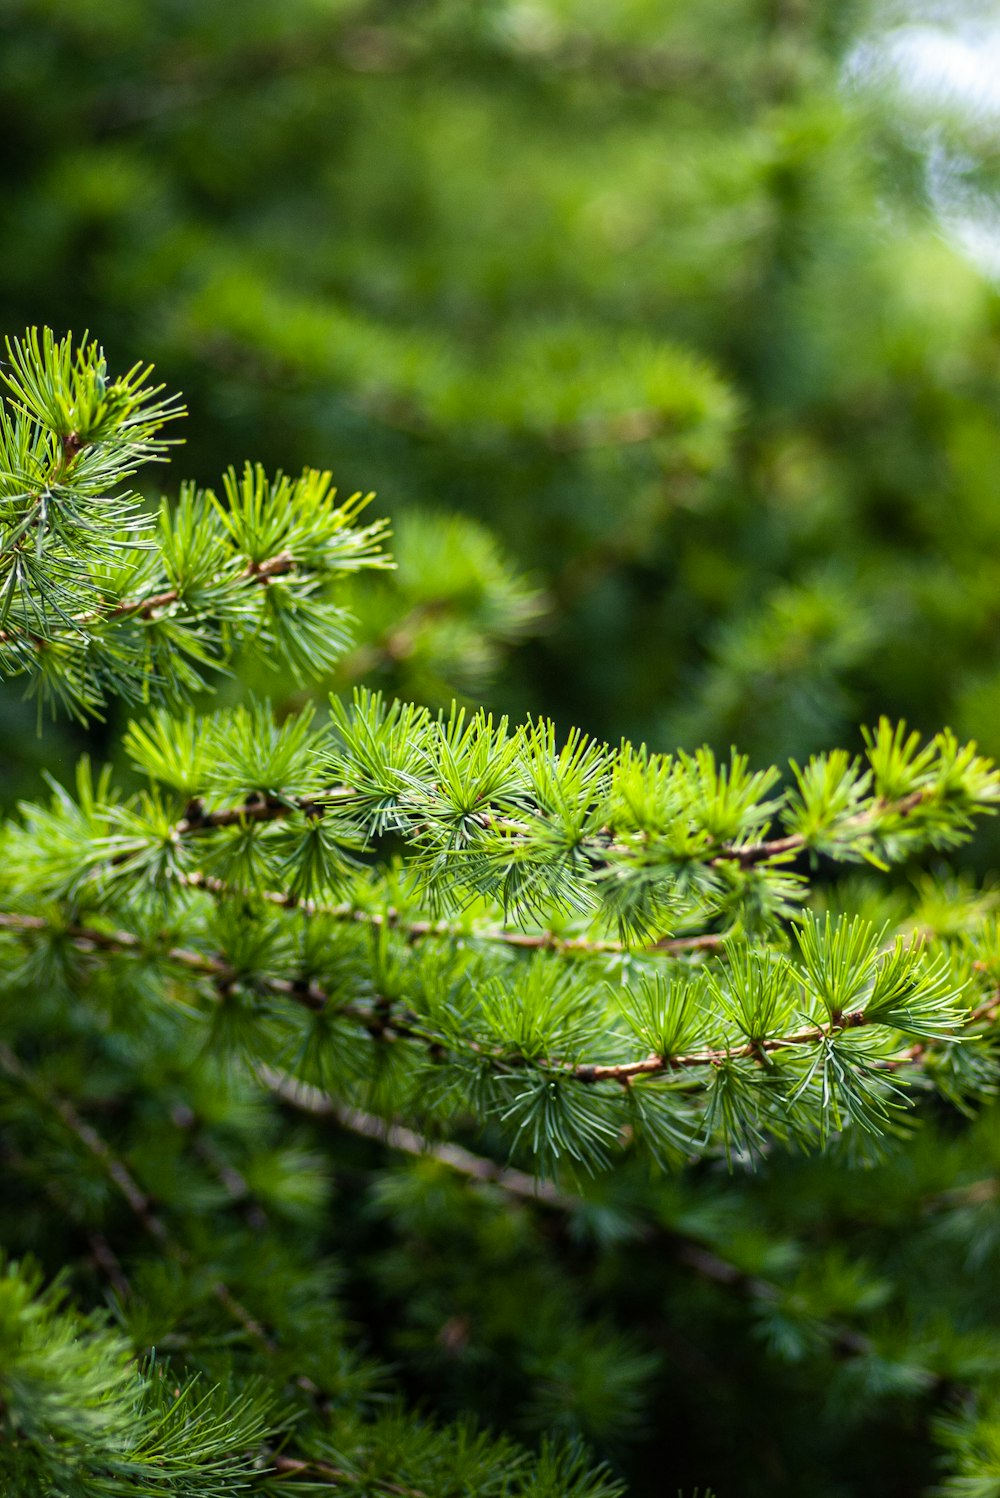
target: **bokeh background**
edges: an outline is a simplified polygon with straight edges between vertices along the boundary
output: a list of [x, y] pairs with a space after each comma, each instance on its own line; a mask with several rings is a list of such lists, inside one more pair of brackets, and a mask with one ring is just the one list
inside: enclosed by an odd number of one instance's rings
[[[397, 524], [402, 600], [358, 600], [369, 644], [400, 611], [418, 609], [404, 642], [353, 662], [432, 702], [459, 694], [660, 745], [737, 742], [760, 761], [855, 739], [857, 725], [887, 711], [927, 730], [946, 723], [1000, 751], [1000, 427], [997, 420], [1000, 302], [989, 273], [1000, 103], [988, 86], [991, 5], [959, 9], [823, 0], [358, 0], [8, 0], [0, 9], [0, 108], [4, 121], [0, 309], [6, 330], [40, 322], [99, 335], [116, 367], [146, 358], [189, 403], [184, 446], [161, 482], [213, 481], [228, 463], [331, 467], [343, 490], [370, 489]], [[4, 723], [35, 730], [16, 693], [3, 699]]]
[[[886, 713], [930, 732], [946, 723], [1000, 755], [1000, 6], [833, 0], [105, 0], [0, 0], [0, 324], [11, 334], [38, 323], [98, 335], [116, 369], [146, 359], [189, 403], [184, 445], [147, 491], [215, 480], [228, 463], [331, 468], [343, 492], [372, 489], [394, 523], [399, 572], [354, 594], [359, 643], [320, 694], [362, 678], [438, 705], [456, 696], [662, 747], [737, 744], [761, 762], [859, 742], [858, 727]], [[925, 1411], [886, 1363], [879, 1389], [842, 1380], [832, 1403], [830, 1362], [766, 1362], [788, 1329], [752, 1323], [717, 1287], [665, 1276], [656, 1252], [629, 1247], [627, 1196], [594, 1206], [587, 1242], [555, 1243], [555, 1232], [415, 1172], [384, 1188], [374, 1207], [343, 1211], [336, 1229], [358, 1264], [349, 1304], [413, 1396], [448, 1414], [469, 1411], [533, 1436], [545, 1428], [583, 1436], [649, 1496], [711, 1479], [731, 1494], [912, 1495], [933, 1475]], [[659, 1186], [663, 1221], [721, 1243], [755, 1273], [781, 1268], [782, 1232], [810, 1245], [801, 1262], [833, 1309], [856, 1300], [867, 1253], [889, 1278], [911, 1273], [901, 1230], [957, 1172], [946, 1122], [895, 1169], [860, 1177], [792, 1160], [755, 1181], [714, 1177]], [[908, 1304], [973, 1321], [993, 1303], [1000, 1233], [992, 1204], [963, 1241], [914, 1251]], [[65, 775], [81, 747], [112, 754], [120, 724], [36, 729], [35, 707], [13, 682], [0, 695], [5, 801], [38, 788], [42, 763]], [[230, 699], [250, 685], [291, 710], [302, 692], [250, 662], [219, 690]], [[987, 1120], [966, 1151], [995, 1171], [996, 1126]], [[1000, 865], [997, 838], [976, 845], [979, 872]], [[944, 1282], [924, 1271], [940, 1252]]]

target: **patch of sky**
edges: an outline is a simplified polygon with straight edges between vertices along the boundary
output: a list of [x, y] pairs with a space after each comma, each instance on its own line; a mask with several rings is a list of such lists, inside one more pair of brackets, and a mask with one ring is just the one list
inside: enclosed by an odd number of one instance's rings
[[987, 274], [1000, 281], [1000, 184], [983, 171], [984, 164], [1000, 159], [1000, 2], [928, 0], [882, 5], [873, 11], [869, 29], [849, 53], [844, 80], [850, 88], [894, 95], [910, 133], [924, 155], [927, 197], [946, 235]]

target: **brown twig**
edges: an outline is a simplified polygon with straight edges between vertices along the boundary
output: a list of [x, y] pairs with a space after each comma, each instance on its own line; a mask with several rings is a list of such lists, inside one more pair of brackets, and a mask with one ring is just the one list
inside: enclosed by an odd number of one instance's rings
[[293, 1477], [319, 1477], [327, 1484], [334, 1486], [348, 1484], [393, 1495], [393, 1498], [429, 1498], [423, 1491], [395, 1483], [389, 1480], [365, 1474], [353, 1474], [323, 1461], [301, 1459], [278, 1454], [270, 1458], [271, 1469], [279, 1475]]
[[726, 933], [701, 933], [689, 936], [659, 938], [646, 946], [633, 947], [621, 941], [583, 937], [562, 937], [552, 931], [520, 932], [493, 925], [469, 928], [445, 921], [410, 920], [392, 906], [380, 912], [369, 911], [347, 902], [328, 904], [280, 891], [253, 891], [234, 886], [219, 878], [196, 871], [178, 876], [178, 883], [223, 897], [258, 899], [281, 908], [379, 929], [384, 927], [397, 930], [411, 943], [437, 937], [456, 942], [470, 939], [495, 943], [522, 950], [551, 951], [567, 955], [601, 955], [640, 951], [649, 954], [678, 955], [718, 950], [726, 940]]
[[[634, 1078], [714, 1068], [745, 1058], [762, 1062], [767, 1055], [818, 1045], [846, 1031], [872, 1024], [862, 1009], [780, 1036], [753, 1039], [734, 1046], [710, 1047], [671, 1055], [652, 1054], [640, 1059], [609, 1063], [566, 1063], [555, 1058], [535, 1059], [534, 1064], [541, 1070], [587, 1085], [609, 1081], [626, 1085]], [[383, 999], [369, 1006], [332, 1001], [327, 991], [314, 981], [255, 974], [252, 986], [318, 1014], [332, 1007], [335, 1013], [353, 1022], [379, 1040], [410, 1039], [435, 1053], [455, 1047], [427, 1028], [416, 1014], [395, 1009]], [[241, 976], [221, 957], [170, 946], [161, 955], [197, 975], [210, 978], [219, 992], [226, 992]], [[84, 952], [91, 949], [142, 951], [144, 946], [133, 933], [72, 925], [65, 928], [64, 935]], [[520, 1056], [463, 1039], [460, 1048], [503, 1071], [524, 1064]], [[890, 1072], [920, 1061], [929, 1047], [920, 1041], [875, 1064]], [[43, 918], [0, 911], [0, 929], [29, 932], [49, 929]], [[968, 1015], [964, 1029], [998, 1016], [1000, 1000], [996, 995]]]
[[[357, 793], [351, 786], [335, 786], [308, 797], [277, 798], [255, 792], [240, 805], [200, 813], [195, 819], [184, 817], [172, 830], [178, 840], [216, 828], [238, 825], [248, 822], [268, 822], [284, 820], [298, 811], [310, 816], [320, 816], [328, 805], [352, 800]], [[747, 843], [724, 843], [706, 847], [690, 860], [711, 867], [734, 863], [743, 868], [770, 861], [786, 862], [811, 847], [805, 834], [794, 833], [779, 838]], [[933, 788], [922, 788], [895, 802], [887, 802], [877, 799], [868, 807], [845, 821], [841, 830], [853, 832], [861, 837], [887, 815], [907, 817], [933, 794]], [[513, 838], [530, 835], [531, 829], [528, 824], [484, 810], [469, 818], [484, 829], [506, 832]], [[631, 850], [624, 844], [615, 842], [613, 833], [607, 831], [595, 844], [595, 856], [605, 859], [612, 853], [628, 854]], [[599, 861], [594, 864], [595, 869], [603, 866]]]
[[566, 1211], [579, 1204], [579, 1199], [562, 1191], [553, 1184], [511, 1167], [504, 1167], [452, 1143], [433, 1143], [415, 1131], [397, 1124], [390, 1124], [375, 1115], [339, 1104], [319, 1089], [268, 1066], [255, 1068], [258, 1076], [271, 1093], [285, 1103], [314, 1117], [332, 1120], [346, 1130], [417, 1158], [430, 1157], [471, 1180], [496, 1186], [506, 1194]]
[[[786, 837], [742, 845], [730, 843], [708, 861], [714, 864], [725, 862], [735, 862], [744, 868], [773, 859], [785, 860], [806, 850], [810, 841], [802, 834], [791, 834]], [[893, 803], [877, 799], [866, 809], [845, 820], [841, 828], [862, 834], [885, 815], [895, 815], [906, 818], [933, 794], [933, 788], [921, 788]]]
[[[271, 1068], [261, 1067], [257, 1074], [271, 1093], [286, 1104], [317, 1119], [333, 1121], [338, 1127], [415, 1158], [433, 1159], [469, 1181], [494, 1186], [508, 1196], [567, 1214], [587, 1205], [585, 1198], [510, 1167], [505, 1167], [453, 1144], [437, 1144], [412, 1129], [386, 1122], [376, 1116], [338, 1104], [324, 1092]], [[645, 1224], [638, 1233], [643, 1242], [667, 1241], [676, 1260], [708, 1280], [764, 1304], [778, 1304], [785, 1293], [780, 1285], [747, 1272], [718, 1254], [699, 1239], [658, 1224]], [[841, 1357], [865, 1356], [875, 1350], [871, 1340], [852, 1328], [838, 1324], [823, 1328], [830, 1346]], [[938, 1381], [939, 1376], [928, 1372], [928, 1380]]]
[[247, 1223], [256, 1233], [268, 1227], [268, 1218], [262, 1204], [254, 1195], [246, 1178], [226, 1157], [200, 1128], [200, 1120], [186, 1105], [178, 1104], [171, 1111], [171, 1118], [174, 1124], [190, 1138], [194, 1153], [218, 1179], [233, 1205], [241, 1209]]
[[[127, 616], [149, 618], [157, 611], [180, 601], [182, 594], [177, 588], [142, 598], [123, 600], [102, 615], [98, 614], [93, 617], [116, 618]], [[264, 585], [273, 577], [288, 574], [297, 566], [296, 558], [286, 552], [261, 562], [248, 561], [242, 575], [246, 581]]]
[[[82, 632], [91, 624], [128, 618], [150, 619], [159, 611], [181, 601], [183, 595], [179, 589], [169, 589], [145, 597], [125, 599], [107, 608], [97, 608], [72, 616], [71, 623]], [[265, 586], [271, 578], [291, 572], [297, 564], [296, 559], [286, 552], [260, 563], [248, 562], [242, 575], [247, 582]], [[23, 635], [11, 630], [0, 630], [0, 644], [15, 643], [22, 638], [37, 646], [44, 645], [44, 641], [34, 636]]]

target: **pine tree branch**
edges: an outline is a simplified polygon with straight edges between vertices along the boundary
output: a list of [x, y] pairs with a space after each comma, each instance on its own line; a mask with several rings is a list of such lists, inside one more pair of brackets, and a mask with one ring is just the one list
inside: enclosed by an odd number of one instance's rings
[[[171, 829], [171, 839], [182, 840], [217, 828], [237, 826], [247, 822], [262, 823], [284, 821], [299, 811], [308, 817], [322, 817], [330, 806], [351, 802], [358, 795], [355, 787], [340, 785], [321, 790], [306, 797], [289, 796], [285, 799], [253, 791], [242, 804], [185, 816]], [[708, 846], [690, 859], [710, 867], [731, 862], [747, 869], [762, 862], [785, 861], [810, 847], [810, 841], [804, 834], [794, 833], [783, 837], [749, 843], [725, 842]], [[922, 788], [896, 801], [877, 801], [870, 807], [845, 822], [841, 830], [862, 837], [883, 818], [897, 816], [905, 818], [935, 794], [932, 788]], [[531, 828], [525, 823], [486, 811], [469, 814], [468, 821], [486, 830], [510, 833], [513, 837], [530, 834]], [[630, 852], [626, 845], [616, 842], [613, 831], [608, 829], [596, 843], [605, 854], [626, 854]], [[597, 861], [595, 869], [604, 867]]]
[[277, 1454], [270, 1457], [271, 1467], [279, 1477], [319, 1478], [325, 1485], [359, 1487], [367, 1493], [373, 1490], [390, 1495], [394, 1498], [430, 1498], [422, 1490], [400, 1485], [389, 1480], [365, 1474], [354, 1474], [325, 1462], [308, 1459], [300, 1459]]
[[[883, 1023], [858, 1010], [831, 1017], [826, 1025], [815, 1024], [783, 1035], [751, 1040], [739, 1045], [703, 1048], [678, 1054], [652, 1054], [640, 1059], [611, 1063], [568, 1063], [553, 1057], [533, 1057], [530, 1064], [543, 1073], [588, 1085], [611, 1081], [626, 1086], [635, 1078], [715, 1068], [746, 1058], [766, 1065], [766, 1056], [822, 1044], [845, 1032]], [[504, 1072], [526, 1064], [517, 1053], [486, 1046], [465, 1036], [457, 1040], [430, 1029], [415, 1012], [393, 1008], [393, 1002], [383, 997], [370, 1006], [332, 1000], [328, 992], [317, 982], [255, 973], [252, 984], [257, 991], [269, 993], [317, 1014], [328, 1009], [357, 1024], [377, 1040], [410, 1039], [435, 1055], [460, 1050]], [[222, 992], [240, 980], [240, 973], [222, 957], [171, 945], [157, 955], [211, 981]], [[60, 932], [82, 950], [141, 952], [151, 949], [131, 932], [70, 925]], [[895, 1056], [875, 1059], [872, 1064], [878, 1070], [896, 1071], [907, 1065], [919, 1065], [931, 1047], [924, 1041], [902, 1048]], [[0, 911], [0, 929], [26, 932], [61, 931], [42, 918]], [[995, 996], [968, 1014], [962, 1033], [985, 1021], [992, 1022], [1000, 1015], [1000, 996]]]
[[194, 1153], [219, 1181], [233, 1205], [241, 1209], [249, 1226], [256, 1232], [268, 1227], [268, 1217], [260, 1201], [256, 1199], [246, 1178], [222, 1153], [208, 1137], [198, 1131], [199, 1120], [191, 1110], [184, 1105], [177, 1104], [171, 1111], [171, 1118], [177, 1128], [190, 1136]]
[[339, 1104], [319, 1089], [268, 1066], [257, 1066], [256, 1074], [271, 1093], [281, 1101], [315, 1118], [332, 1120], [341, 1128], [417, 1158], [431, 1157], [470, 1180], [496, 1186], [505, 1194], [566, 1211], [580, 1205], [583, 1200], [563, 1191], [550, 1182], [512, 1167], [505, 1167], [452, 1143], [434, 1143], [414, 1130], [385, 1120], [359, 1109]]
[[[178, 589], [172, 589], [142, 598], [127, 599], [114, 606], [105, 614], [98, 617], [116, 619], [124, 616], [150, 618], [156, 612], [181, 600], [184, 594]], [[289, 552], [282, 552], [262, 562], [248, 561], [241, 578], [250, 583], [265, 587], [271, 578], [289, 574], [300, 564]]]
[[340, 688], [359, 682], [384, 666], [394, 666], [406, 661], [412, 656], [415, 647], [414, 638], [422, 626], [441, 617], [456, 613], [453, 601], [443, 598], [429, 598], [415, 605], [399, 620], [376, 637], [355, 647], [347, 653], [338, 665], [337, 677]]
[[[564, 1213], [572, 1213], [586, 1206], [586, 1199], [511, 1167], [505, 1167], [452, 1143], [436, 1143], [408, 1127], [388, 1123], [375, 1115], [336, 1103], [327, 1093], [270, 1067], [258, 1067], [256, 1073], [270, 1093], [289, 1106], [316, 1119], [333, 1122], [342, 1129], [414, 1158], [433, 1159], [471, 1182], [495, 1186], [505, 1195]], [[780, 1284], [749, 1273], [717, 1253], [697, 1237], [658, 1224], [646, 1224], [638, 1231], [642, 1242], [666, 1241], [677, 1261], [706, 1279], [760, 1304], [779, 1305], [787, 1293]], [[835, 1355], [847, 1358], [869, 1356], [877, 1350], [871, 1339], [847, 1325], [833, 1324], [821, 1327], [824, 1336]], [[947, 1377], [927, 1370], [928, 1380], [945, 1386]]]
[[[105, 608], [97, 608], [72, 616], [69, 621], [84, 637], [89, 625], [122, 620], [151, 619], [160, 611], [182, 600], [183, 590], [173, 588], [143, 597], [125, 599]], [[283, 552], [264, 562], [247, 564], [243, 577], [249, 585], [266, 586], [271, 578], [287, 574], [295, 569], [298, 564], [289, 553]], [[46, 649], [53, 641], [30, 634], [4, 629], [0, 631], [0, 645], [23, 642], [37, 649]]]
[[381, 912], [371, 912], [348, 902], [329, 904], [298, 896], [290, 892], [241, 888], [216, 877], [194, 871], [178, 876], [178, 883], [225, 898], [258, 899], [280, 908], [299, 911], [307, 915], [320, 915], [333, 920], [395, 930], [411, 943], [436, 937], [455, 942], [470, 938], [528, 951], [550, 951], [567, 955], [602, 955], [637, 951], [672, 956], [719, 950], [727, 939], [725, 933], [703, 933], [680, 937], [663, 937], [647, 945], [638, 947], [612, 939], [595, 939], [584, 937], [561, 937], [552, 931], [520, 932], [492, 925], [469, 928], [453, 922], [408, 919], [392, 906]]
[[[256, 1074], [271, 1094], [296, 1110], [414, 1158], [431, 1158], [470, 1182], [492, 1185], [509, 1197], [568, 1214], [587, 1206], [585, 1198], [511, 1167], [506, 1167], [454, 1144], [434, 1142], [410, 1128], [390, 1123], [362, 1110], [341, 1105], [322, 1090], [270, 1067], [259, 1067]], [[790, 1292], [783, 1285], [744, 1270], [693, 1235], [658, 1223], [646, 1223], [637, 1231], [638, 1240], [647, 1245], [666, 1244], [675, 1260], [701, 1277], [756, 1305], [780, 1308]], [[813, 1322], [812, 1330], [821, 1337], [835, 1358], [846, 1361], [880, 1356], [876, 1340], [844, 1322]], [[970, 1397], [972, 1390], [956, 1382], [951, 1371], [917, 1366], [912, 1369], [928, 1394], [952, 1398]], [[972, 1200], [993, 1200], [997, 1194], [996, 1182], [981, 1182], [968, 1189]]]
[[114, 1156], [100, 1135], [80, 1115], [68, 1099], [52, 1095], [31, 1075], [5, 1043], [0, 1043], [0, 1067], [38, 1102], [57, 1115], [62, 1123], [89, 1155], [98, 1162], [107, 1178], [113, 1183], [146, 1233], [161, 1245], [168, 1241], [167, 1228], [153, 1210], [150, 1200], [138, 1185], [125, 1164]]
[[[182, 1266], [193, 1267], [193, 1261], [187, 1249], [173, 1238], [125, 1163], [116, 1156], [95, 1129], [83, 1119], [69, 1099], [52, 1095], [23, 1065], [5, 1043], [0, 1042], [0, 1067], [39, 1103], [57, 1116], [67, 1130], [100, 1166], [103, 1172], [116, 1188], [144, 1232]], [[276, 1342], [223, 1282], [216, 1280], [211, 1292], [235, 1322], [270, 1355], [279, 1351]]]
[[[743, 845], [727, 845], [709, 861], [713, 863], [733, 861], [744, 867], [750, 867], [758, 863], [775, 859], [784, 859], [808, 849], [809, 841], [803, 834], [795, 833], [782, 838]], [[872, 806], [845, 821], [841, 831], [863, 835], [883, 818], [889, 816], [907, 817], [933, 794], [932, 788], [921, 788], [895, 801], [876, 800]]]

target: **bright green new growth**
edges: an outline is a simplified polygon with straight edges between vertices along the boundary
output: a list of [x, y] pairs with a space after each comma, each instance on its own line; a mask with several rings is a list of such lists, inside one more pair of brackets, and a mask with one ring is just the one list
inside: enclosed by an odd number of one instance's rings
[[139, 367], [110, 382], [102, 350], [95, 344], [55, 341], [49, 330], [7, 344], [9, 367], [1, 373], [10, 395], [0, 417], [0, 668], [4, 675], [28, 674], [41, 699], [60, 704], [81, 719], [99, 713], [109, 697], [173, 701], [204, 688], [237, 649], [251, 648], [302, 678], [329, 670], [348, 640], [345, 611], [319, 594], [329, 581], [362, 569], [388, 565], [380, 550], [384, 524], [357, 525], [367, 499], [359, 495], [338, 506], [327, 474], [307, 470], [298, 481], [279, 475], [271, 483], [258, 467], [225, 475], [222, 497], [186, 486], [175, 506], [162, 505], [157, 518], [125, 484], [142, 464], [163, 457], [169, 442], [158, 433], [184, 409], [145, 383], [151, 371]]
[[[125, 749], [153, 786], [123, 801], [103, 782], [25, 810], [4, 845], [13, 932], [19, 910], [59, 909], [53, 929], [20, 928], [33, 952], [53, 940], [101, 941], [105, 969], [143, 954], [168, 989], [179, 966], [156, 934], [167, 918], [206, 1026], [264, 1064], [297, 1068], [361, 1103], [377, 1080], [387, 1110], [491, 1120], [546, 1167], [563, 1157], [598, 1166], [627, 1138], [686, 1155], [718, 1142], [745, 1153], [778, 1136], [806, 1146], [845, 1132], [879, 1136], [914, 1084], [938, 1083], [952, 1097], [978, 1096], [993, 1074], [981, 1043], [992, 991], [966, 952], [934, 952], [856, 919], [818, 922], [800, 909], [811, 893], [806, 875], [788, 867], [805, 852], [884, 865], [916, 850], [952, 846], [1000, 794], [996, 771], [945, 733], [926, 747], [883, 724], [871, 737], [867, 763], [813, 760], [786, 794], [774, 795], [778, 772], [751, 773], [739, 755], [722, 767], [705, 751], [672, 759], [623, 746], [615, 753], [573, 735], [559, 748], [551, 724], [509, 725], [459, 711], [446, 718], [360, 692], [350, 710], [334, 699], [330, 724], [316, 728], [309, 710], [277, 727], [258, 705], [200, 720], [164, 712], [128, 730]], [[386, 1038], [394, 1040], [390, 1076], [383, 1075]]]
[[[182, 1130], [213, 1104], [204, 1069], [222, 1064], [230, 1087], [249, 1100], [265, 1089], [318, 1110], [418, 1121], [430, 1135], [475, 1130], [564, 1188], [628, 1155], [668, 1168], [713, 1154], [744, 1163], [781, 1145], [867, 1155], [904, 1128], [912, 1102], [933, 1092], [968, 1112], [996, 1089], [997, 935], [987, 921], [949, 941], [830, 909], [821, 875], [830, 862], [885, 871], [926, 850], [951, 850], [1000, 802], [1000, 772], [946, 731], [927, 743], [884, 720], [868, 735], [862, 759], [837, 750], [790, 769], [752, 770], [745, 757], [604, 746], [540, 720], [517, 726], [460, 708], [438, 714], [361, 689], [321, 719], [310, 706], [279, 723], [258, 700], [201, 717], [183, 703], [239, 650], [258, 652], [302, 678], [327, 671], [349, 645], [348, 619], [330, 584], [362, 569], [385, 568], [381, 525], [358, 526], [361, 498], [336, 505], [328, 474], [270, 481], [256, 467], [226, 478], [221, 495], [187, 489], [154, 520], [121, 485], [142, 461], [162, 455], [161, 425], [180, 410], [146, 385], [147, 370], [109, 382], [100, 350], [43, 335], [10, 345], [0, 540], [4, 610], [0, 666], [83, 718], [114, 696], [161, 703], [129, 726], [123, 748], [146, 784], [128, 795], [83, 763], [73, 792], [54, 784], [48, 802], [26, 805], [0, 832], [0, 962], [6, 1003], [0, 1065], [13, 1129], [66, 1138], [95, 1177], [95, 1198], [121, 1197], [162, 1262], [153, 1286], [133, 1288], [100, 1235], [93, 1258], [111, 1286], [122, 1335], [70, 1310], [21, 1270], [0, 1279], [1, 1476], [19, 1492], [82, 1495], [324, 1491], [425, 1498], [458, 1492], [610, 1498], [617, 1486], [572, 1452], [526, 1452], [459, 1428], [434, 1431], [404, 1413], [375, 1414], [378, 1378], [351, 1356], [332, 1360], [323, 1328], [335, 1314], [318, 1247], [274, 1247], [276, 1269], [232, 1288], [233, 1247], [170, 1228], [171, 1171], [150, 1158], [163, 1210], [65, 1092], [59, 1052], [82, 1037], [100, 1059], [92, 1089], [118, 1047]], [[272, 1211], [295, 1215], [320, 1191], [308, 1160], [283, 1159]], [[243, 1360], [235, 1370], [196, 1331], [207, 1299], [229, 1315]], [[205, 1384], [129, 1362], [128, 1349], [160, 1346], [168, 1361], [213, 1375]], [[280, 1304], [282, 1273], [302, 1286], [307, 1309]], [[529, 616], [529, 596], [507, 588], [503, 619]], [[278, 1296], [262, 1321], [244, 1297]], [[46, 1186], [59, 1205], [61, 1154]], [[267, 1369], [259, 1389], [245, 1365]]]

